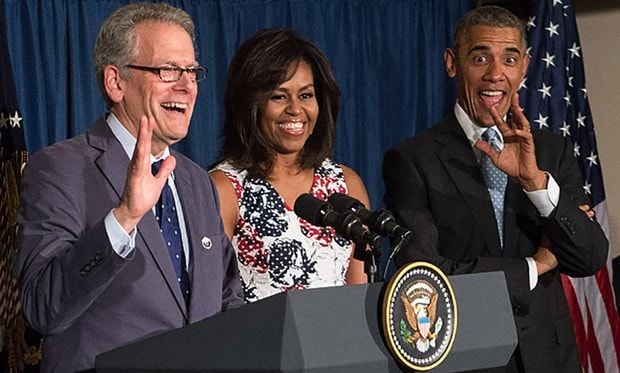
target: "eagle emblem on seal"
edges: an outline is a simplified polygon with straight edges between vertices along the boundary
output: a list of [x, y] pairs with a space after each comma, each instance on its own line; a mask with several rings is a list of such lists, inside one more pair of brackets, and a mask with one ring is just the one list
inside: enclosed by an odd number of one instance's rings
[[438, 294], [435, 288], [428, 281], [420, 280], [413, 283], [406, 291], [401, 294], [400, 298], [403, 303], [405, 311], [405, 320], [401, 320], [401, 335], [406, 343], [410, 344], [416, 348], [419, 352], [424, 353], [428, 351], [431, 347], [435, 348], [438, 335], [443, 325], [443, 321], [441, 317], [437, 317], [437, 306]]

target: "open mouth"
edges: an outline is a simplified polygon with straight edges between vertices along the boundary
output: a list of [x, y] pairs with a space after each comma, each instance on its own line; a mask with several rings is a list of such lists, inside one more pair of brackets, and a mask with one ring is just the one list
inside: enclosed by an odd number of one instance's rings
[[188, 108], [188, 104], [184, 103], [174, 102], [165, 102], [160, 104], [161, 107], [168, 111], [178, 112], [184, 114]]
[[479, 96], [482, 101], [485, 105], [485, 106], [489, 107], [493, 106], [497, 104], [505, 97], [505, 93], [504, 91], [494, 90], [484, 90], [479, 92]]

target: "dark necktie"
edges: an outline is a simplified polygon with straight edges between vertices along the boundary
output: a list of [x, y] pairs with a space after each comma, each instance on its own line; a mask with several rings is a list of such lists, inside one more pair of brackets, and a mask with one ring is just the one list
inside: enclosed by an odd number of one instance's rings
[[[182, 243], [179, 223], [176, 206], [171, 188], [166, 181], [164, 185], [160, 198], [155, 207], [156, 217], [162, 234], [166, 243], [169, 254], [175, 271], [176, 277], [182, 291], [186, 304], [188, 304], [190, 293], [189, 279], [186, 267], [185, 256]], [[151, 165], [153, 176], [157, 173], [161, 167], [163, 160], [159, 160]]]
[[[504, 198], [507, 181], [507, 175], [493, 164], [490, 158], [485, 154], [483, 154], [480, 161], [481, 170], [489, 192], [495, 215], [501, 245], [503, 248], [503, 224], [504, 202]], [[499, 136], [495, 130], [489, 127], [482, 135], [482, 139], [491, 145], [496, 151], [500, 151], [500, 141]]]

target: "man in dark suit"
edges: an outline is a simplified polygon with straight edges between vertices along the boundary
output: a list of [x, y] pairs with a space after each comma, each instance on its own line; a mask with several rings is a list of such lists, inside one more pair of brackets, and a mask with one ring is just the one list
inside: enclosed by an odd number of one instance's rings
[[[222, 228], [215, 191], [207, 172], [182, 155], [168, 148], [186, 136], [198, 89], [197, 83], [207, 72], [197, 64], [193, 45], [194, 25], [186, 12], [168, 5], [143, 3], [125, 6], [114, 12], [102, 26], [96, 42], [95, 61], [98, 80], [110, 111], [84, 134], [48, 147], [33, 155], [23, 174], [20, 214], [21, 244], [18, 266], [21, 284], [23, 308], [28, 324], [44, 334], [42, 371], [68, 372], [93, 368], [96, 355], [148, 336], [189, 324], [242, 304], [242, 294], [234, 252]], [[173, 217], [174, 227], [158, 220], [163, 212]], [[160, 170], [152, 175], [151, 164], [163, 159]], [[164, 191], [171, 200], [163, 207]]]
[[590, 276], [605, 264], [608, 251], [608, 243], [590, 208], [581, 186], [581, 176], [569, 140], [547, 131], [532, 130], [519, 105], [517, 92], [529, 64], [523, 24], [507, 10], [496, 7], [481, 7], [468, 12], [458, 23], [453, 46], [444, 53], [447, 74], [458, 79], [458, 100], [454, 110], [439, 123], [411, 139], [405, 140], [386, 152], [383, 169], [386, 186], [385, 202], [400, 222], [413, 230], [413, 240], [398, 256], [397, 265], [417, 260], [432, 261], [448, 274], [501, 270], [505, 273], [516, 323], [519, 344], [508, 366], [509, 371], [534, 372], [579, 372], [580, 368], [571, 321], [559, 274]]

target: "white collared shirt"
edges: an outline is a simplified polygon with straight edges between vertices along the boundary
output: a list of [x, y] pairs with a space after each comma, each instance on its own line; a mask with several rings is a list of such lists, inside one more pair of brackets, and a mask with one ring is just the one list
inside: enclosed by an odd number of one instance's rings
[[[548, 181], [547, 188], [530, 192], [523, 190], [537, 209], [541, 216], [548, 217], [558, 204], [559, 198], [559, 186], [551, 174], [545, 171], [548, 177]], [[457, 103], [454, 108], [454, 112], [458, 122], [468, 139], [476, 155], [478, 162], [483, 153], [474, 147], [475, 143], [481, 139], [482, 134], [487, 128], [474, 123], [461, 106]], [[500, 149], [504, 148], [503, 137], [497, 126], [491, 127], [499, 134]]]
[[[551, 174], [545, 171], [548, 178], [547, 188], [530, 192], [523, 190], [542, 217], [548, 217], [558, 204], [560, 192], [559, 186]], [[460, 126], [463, 130], [473, 149], [477, 159], [479, 162], [483, 153], [474, 146], [477, 141], [481, 139], [482, 133], [488, 128], [475, 124], [457, 101], [454, 109], [454, 113]], [[534, 259], [530, 257], [525, 257], [528, 263], [530, 291], [535, 288], [538, 278], [536, 265]], [[499, 136], [499, 146], [501, 150], [504, 146], [503, 137], [497, 126], [492, 127], [496, 131]]]
[[[134, 229], [131, 233], [127, 233], [110, 210], [104, 221], [107, 234], [113, 249], [119, 255], [124, 258], [135, 249], [135, 238], [136, 230]], [[137, 140], [120, 122], [114, 114], [110, 113], [106, 119], [107, 124], [122, 146], [129, 159], [131, 159], [134, 151]], [[181, 238], [186, 259], [185, 263], [188, 270], [189, 266], [189, 244], [182, 206], [174, 181], [174, 172], [168, 177], [167, 182], [171, 189], [177, 209], [179, 224], [181, 232]], [[170, 154], [169, 148], [166, 147], [161, 157], [157, 158], [151, 155], [151, 164], [161, 159], [167, 158]], [[152, 213], [155, 214], [155, 206], [152, 206]]]

